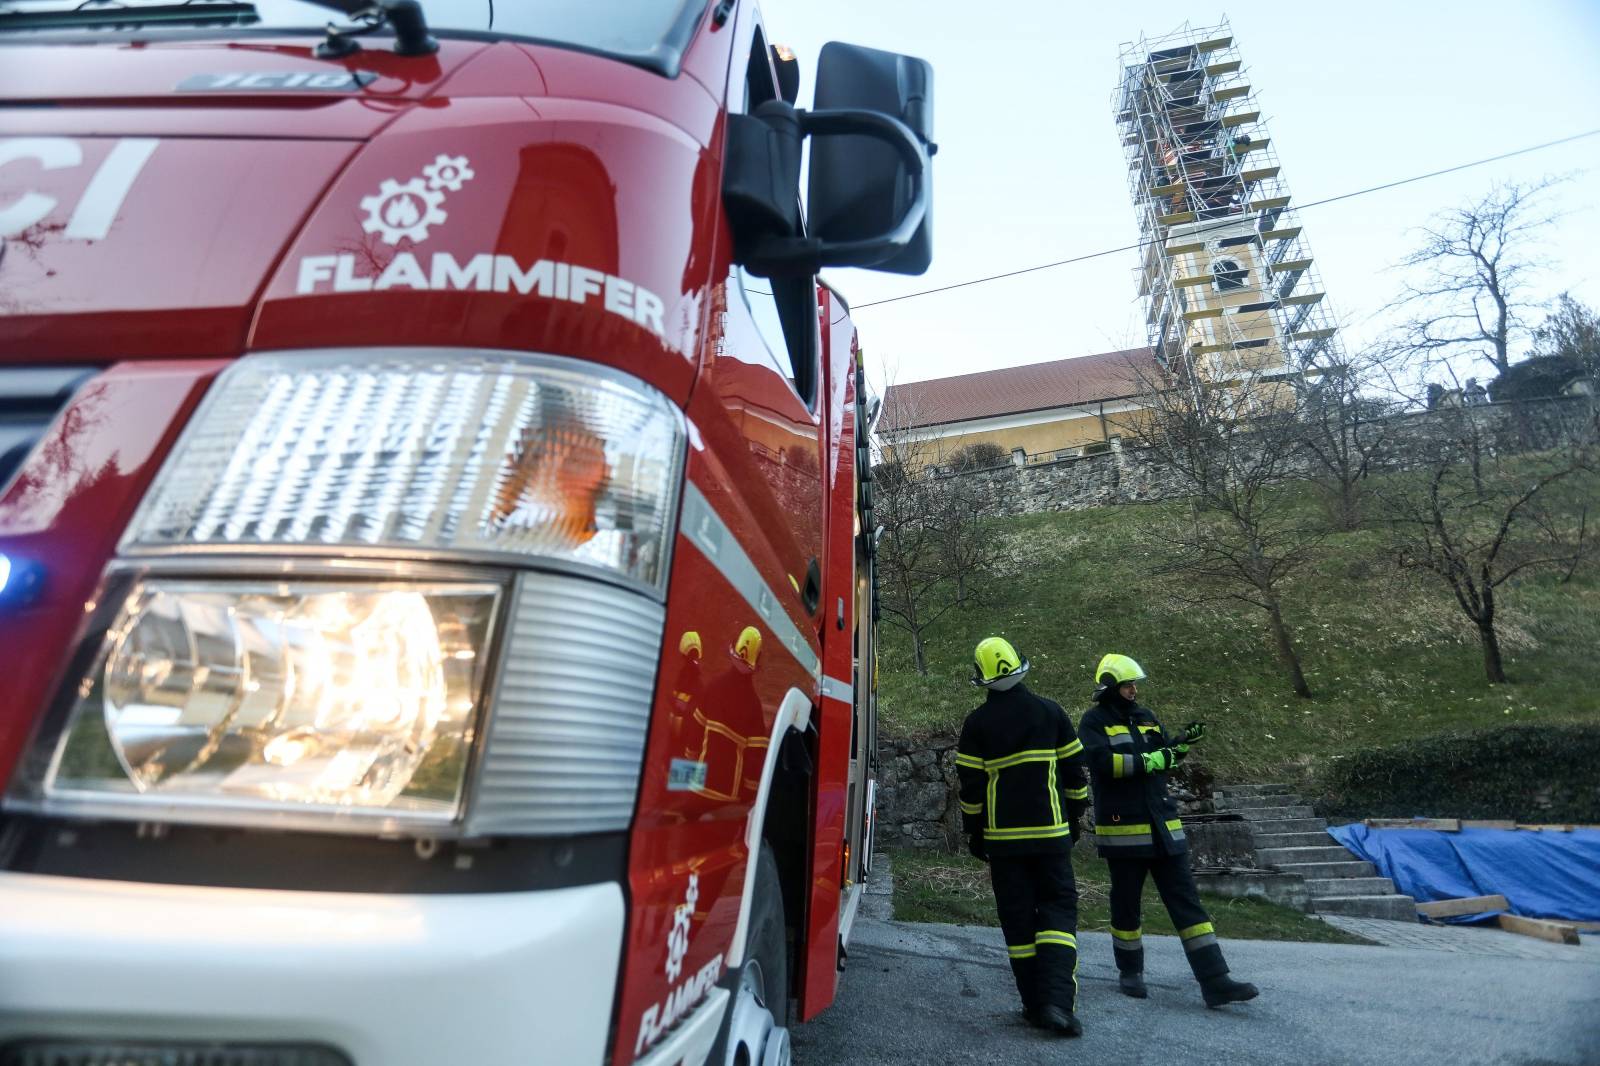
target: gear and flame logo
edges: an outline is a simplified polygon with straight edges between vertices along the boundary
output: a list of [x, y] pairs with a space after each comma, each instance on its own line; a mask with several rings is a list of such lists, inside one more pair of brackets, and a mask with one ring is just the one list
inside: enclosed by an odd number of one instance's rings
[[673, 924], [668, 936], [667, 947], [666, 974], [669, 982], [676, 982], [681, 972], [688, 949], [691, 927], [691, 921], [698, 898], [698, 873], [690, 873], [684, 902], [676, 907], [673, 917]]
[[421, 175], [402, 182], [392, 179], [384, 179], [377, 194], [363, 198], [359, 205], [367, 213], [362, 228], [369, 233], [376, 233], [386, 244], [395, 245], [407, 238], [416, 243], [426, 239], [432, 226], [442, 224], [449, 217], [442, 207], [447, 193], [459, 192], [475, 175], [466, 157], [441, 155], [424, 168]]

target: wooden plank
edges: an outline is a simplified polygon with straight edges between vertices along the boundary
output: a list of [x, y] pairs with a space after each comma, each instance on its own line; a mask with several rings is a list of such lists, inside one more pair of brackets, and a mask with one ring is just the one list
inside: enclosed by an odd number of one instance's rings
[[1222, 124], [1226, 129], [1256, 122], [1260, 116], [1260, 111], [1246, 111], [1223, 116]]
[[[1364, 820], [1363, 824], [1376, 828], [1400, 828], [1427, 829], [1441, 831], [1459, 831], [1461, 824], [1458, 819], [1411, 819], [1389, 818], [1373, 818]], [[1324, 335], [1332, 336], [1333, 330], [1317, 330], [1294, 335], [1296, 339]]]
[[1213, 76], [1219, 76], [1236, 72], [1242, 67], [1242, 60], [1229, 60], [1211, 64], [1205, 67], [1206, 73]]
[[1236, 156], [1245, 154], [1249, 152], [1261, 150], [1266, 148], [1270, 142], [1270, 138], [1262, 137], [1254, 139], [1249, 145], [1238, 145], [1233, 147], [1233, 151]]
[[1512, 830], [1516, 828], [1516, 823], [1512, 820], [1489, 819], [1485, 820], [1469, 820], [1465, 819], [1461, 821], [1461, 828], [1476, 828]]
[[1597, 828], [1590, 826], [1577, 826], [1570, 824], [1535, 824], [1519, 823], [1514, 827], [1519, 830], [1542, 831], [1548, 831], [1570, 833], [1576, 828]]
[[1474, 914], [1495, 910], [1506, 910], [1510, 907], [1505, 896], [1497, 894], [1485, 896], [1466, 897], [1434, 902], [1418, 902], [1415, 907], [1419, 913], [1432, 918], [1440, 918]]
[[1226, 47], [1232, 43], [1233, 39], [1231, 35], [1206, 40], [1198, 43], [1195, 47], [1197, 52], [1203, 53], [1211, 51], [1219, 50]]
[[1241, 97], [1248, 96], [1252, 88], [1249, 84], [1238, 84], [1231, 86], [1226, 86], [1214, 90], [1212, 94], [1213, 100], [1224, 101]]
[[1175, 278], [1173, 282], [1174, 286], [1179, 287], [1201, 286], [1208, 285], [1214, 280], [1212, 276], [1206, 275], [1196, 275], [1194, 276], [1184, 276]]
[[1575, 924], [1527, 918], [1508, 914], [1500, 914], [1497, 919], [1500, 928], [1550, 942], [1573, 945], [1580, 945], [1580, 936]]
[[1302, 228], [1298, 226], [1267, 230], [1262, 235], [1263, 239], [1268, 240], [1288, 240], [1297, 236], [1302, 232]]

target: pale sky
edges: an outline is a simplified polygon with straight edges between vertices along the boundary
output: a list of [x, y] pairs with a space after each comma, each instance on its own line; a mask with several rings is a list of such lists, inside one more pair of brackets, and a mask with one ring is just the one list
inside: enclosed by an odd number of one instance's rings
[[[878, 307], [861, 304], [1134, 242], [1139, 232], [1111, 103], [1121, 42], [1228, 19], [1296, 203], [1306, 203], [1600, 127], [1600, 0], [1406, 0], [1348, 0], [1340, 4], [1236, 3], [1228, 8], [1167, 2], [1085, 4], [1075, 0], [1017, 0], [977, 4], [940, 0], [762, 0], [771, 38], [794, 48], [803, 68], [801, 104], [808, 104], [816, 55], [824, 41], [836, 39], [912, 54], [932, 62], [935, 72], [935, 258], [921, 278], [838, 270], [827, 276], [851, 301], [873, 382], [918, 380], [1144, 345], [1132, 252]], [[1304, 212], [1300, 217], [1349, 347], [1375, 335], [1398, 278], [1386, 269], [1408, 252], [1431, 212], [1479, 197], [1496, 181], [1532, 181], [1550, 173], [1574, 175], [1551, 199], [1566, 215], [1541, 249], [1556, 266], [1541, 280], [1541, 298], [1566, 290], [1600, 307], [1600, 135], [1570, 144]]]

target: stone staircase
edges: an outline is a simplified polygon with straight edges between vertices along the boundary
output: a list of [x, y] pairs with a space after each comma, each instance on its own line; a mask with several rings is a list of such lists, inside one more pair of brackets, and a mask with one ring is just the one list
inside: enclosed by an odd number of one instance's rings
[[1372, 863], [1359, 859], [1328, 834], [1326, 820], [1318, 817], [1283, 785], [1267, 784], [1219, 787], [1213, 797], [1215, 812], [1238, 814], [1249, 824], [1254, 842], [1256, 861], [1259, 867], [1302, 877], [1310, 900], [1310, 909], [1314, 912], [1416, 922], [1414, 899], [1396, 893], [1392, 880], [1378, 876]]

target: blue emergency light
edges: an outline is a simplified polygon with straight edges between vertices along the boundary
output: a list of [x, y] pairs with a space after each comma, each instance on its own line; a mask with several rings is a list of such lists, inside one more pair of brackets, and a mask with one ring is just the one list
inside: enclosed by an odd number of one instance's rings
[[39, 567], [22, 560], [16, 560], [0, 551], [0, 606], [18, 606], [33, 602], [42, 584], [42, 572]]

